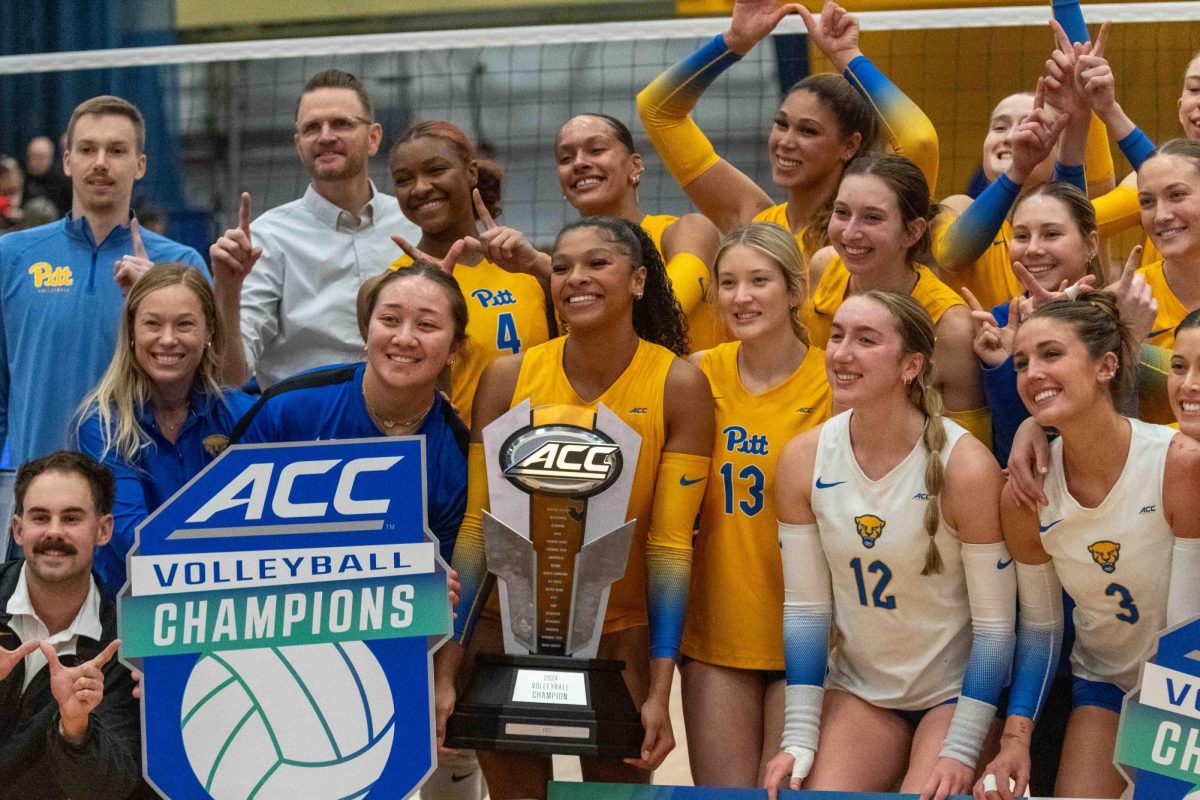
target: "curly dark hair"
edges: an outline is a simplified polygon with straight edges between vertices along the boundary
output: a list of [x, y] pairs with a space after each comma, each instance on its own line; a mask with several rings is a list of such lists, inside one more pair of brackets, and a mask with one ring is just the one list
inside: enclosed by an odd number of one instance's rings
[[680, 356], [686, 356], [689, 351], [687, 320], [672, 289], [662, 257], [647, 233], [637, 224], [613, 216], [588, 216], [571, 222], [561, 229], [555, 242], [555, 250], [564, 234], [580, 228], [593, 228], [599, 230], [606, 241], [617, 244], [630, 256], [633, 267], [644, 266], [647, 272], [643, 296], [633, 302], [633, 328], [639, 337], [668, 349]]

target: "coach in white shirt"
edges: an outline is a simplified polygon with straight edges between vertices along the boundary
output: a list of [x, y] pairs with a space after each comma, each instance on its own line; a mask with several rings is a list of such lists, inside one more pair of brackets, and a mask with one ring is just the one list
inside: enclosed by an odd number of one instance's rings
[[313, 180], [302, 198], [268, 211], [250, 224], [250, 194], [243, 193], [238, 227], [228, 230], [210, 249], [218, 306], [231, 334], [240, 334], [244, 348], [231, 348], [224, 378], [237, 385], [253, 374], [264, 389], [288, 376], [313, 367], [360, 360], [363, 346], [356, 319], [356, 296], [361, 283], [386, 269], [399, 253], [391, 235], [417, 236], [392, 195], [378, 192], [368, 176], [368, 160], [378, 152], [383, 130], [375, 120], [371, 101], [358, 77], [339, 70], [328, 70], [313, 76], [306, 84], [297, 109], [295, 141], [298, 155]]

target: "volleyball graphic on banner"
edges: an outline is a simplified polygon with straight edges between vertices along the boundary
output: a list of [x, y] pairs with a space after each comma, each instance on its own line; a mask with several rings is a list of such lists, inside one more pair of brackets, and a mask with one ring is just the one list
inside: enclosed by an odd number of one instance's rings
[[[380, 776], [390, 753], [394, 731], [393, 695], [381, 666], [363, 642], [346, 642], [208, 653], [196, 663], [184, 692], [181, 723], [185, 751], [196, 777], [215, 800], [245, 800], [249, 798], [342, 798], [363, 795]], [[345, 685], [357, 685], [360, 702], [345, 703]]]

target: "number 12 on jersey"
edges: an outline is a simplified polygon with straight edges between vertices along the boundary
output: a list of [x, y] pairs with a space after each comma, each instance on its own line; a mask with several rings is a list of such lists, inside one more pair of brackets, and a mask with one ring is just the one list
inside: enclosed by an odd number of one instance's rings
[[864, 606], [872, 605], [878, 608], [893, 610], [897, 607], [894, 595], [883, 595], [892, 577], [892, 571], [883, 561], [875, 560], [867, 567], [866, 572], [879, 575], [870, 597], [871, 603], [868, 602], [867, 581], [860, 558], [855, 558], [850, 561], [850, 565], [854, 571], [860, 602]]

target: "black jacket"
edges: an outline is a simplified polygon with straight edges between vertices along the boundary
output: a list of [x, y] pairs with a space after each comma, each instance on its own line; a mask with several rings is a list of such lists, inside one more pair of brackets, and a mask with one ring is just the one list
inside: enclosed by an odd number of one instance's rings
[[[41, 669], [23, 692], [24, 664], [19, 664], [0, 684], [0, 797], [27, 800], [125, 800], [134, 790], [140, 778], [141, 735], [138, 701], [131, 696], [133, 682], [129, 670], [113, 659], [104, 668], [104, 696], [100, 705], [92, 712], [85, 741], [78, 749], [58, 734], [59, 710], [51, 692], [48, 668]], [[19, 558], [0, 565], [0, 647], [14, 649], [21, 644], [9, 625], [11, 617], [6, 610], [25, 562]], [[76, 656], [62, 656], [63, 664], [71, 666], [93, 658], [116, 637], [116, 609], [112, 601], [102, 600], [100, 611], [102, 633], [100, 641], [80, 636]]]

